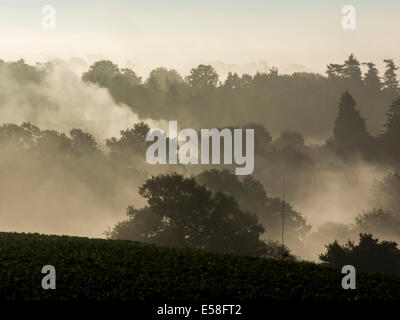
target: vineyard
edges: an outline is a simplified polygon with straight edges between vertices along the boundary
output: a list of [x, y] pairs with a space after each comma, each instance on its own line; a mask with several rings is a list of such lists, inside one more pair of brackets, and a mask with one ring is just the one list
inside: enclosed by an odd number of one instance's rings
[[[169, 248], [129, 241], [94, 239], [77, 237], [16, 233], [0, 233], [0, 300], [24, 299], [33, 300], [41, 299], [74, 300], [102, 300], [106, 299], [119, 300], [143, 299], [148, 300], [189, 300], [208, 299], [212, 300], [231, 299], [238, 300], [259, 299], [282, 300], [289, 299], [304, 300], [327, 300], [400, 299], [400, 277], [375, 273], [357, 272], [357, 290], [343, 290], [341, 286], [342, 275], [340, 269], [304, 262], [293, 262], [226, 254], [210, 253], [202, 250]], [[41, 285], [43, 275], [40, 271], [44, 265], [53, 265], [56, 270], [56, 290], [44, 290]]]

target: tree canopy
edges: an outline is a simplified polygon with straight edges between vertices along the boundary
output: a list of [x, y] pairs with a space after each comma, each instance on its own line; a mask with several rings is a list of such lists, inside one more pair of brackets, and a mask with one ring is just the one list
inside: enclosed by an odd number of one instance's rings
[[379, 242], [379, 239], [374, 239], [372, 234], [360, 233], [360, 239], [358, 245], [351, 241], [348, 241], [345, 245], [341, 245], [336, 241], [326, 246], [327, 252], [320, 255], [320, 260], [330, 265], [335, 266], [342, 267], [345, 265], [353, 265], [358, 270], [393, 273], [400, 274], [400, 251], [397, 247], [397, 243], [393, 241], [383, 241]]
[[149, 179], [140, 187], [139, 192], [147, 201], [145, 208], [139, 209], [129, 206], [127, 212], [129, 219], [117, 224], [109, 236], [113, 238], [136, 240], [180, 247], [188, 246], [220, 252], [235, 253], [258, 256], [268, 256], [273, 252], [277, 253], [276, 244], [271, 242], [267, 244], [259, 238], [264, 231], [263, 225], [259, 224], [255, 214], [240, 209], [238, 204], [234, 198], [223, 193], [219, 192], [214, 195], [203, 186], [197, 183], [193, 177], [187, 178], [177, 174], [170, 174], [156, 176]]

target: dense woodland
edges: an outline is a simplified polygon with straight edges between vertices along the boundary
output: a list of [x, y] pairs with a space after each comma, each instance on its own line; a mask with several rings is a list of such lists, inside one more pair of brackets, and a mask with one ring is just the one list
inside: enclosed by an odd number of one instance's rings
[[[172, 246], [201, 248], [213, 251], [292, 259], [310, 256], [317, 242], [322, 262], [340, 264], [344, 255], [358, 254], [360, 247], [380, 251], [388, 242], [381, 244], [368, 233], [389, 240], [400, 241], [400, 151], [397, 144], [400, 134], [400, 104], [397, 68], [391, 59], [385, 60], [386, 70], [381, 78], [373, 62], [361, 63], [351, 54], [343, 64], [327, 64], [327, 75], [301, 73], [281, 76], [276, 68], [254, 75], [230, 73], [223, 82], [211, 65], [198, 65], [184, 78], [172, 69], [156, 68], [144, 81], [133, 70], [120, 68], [110, 61], [97, 61], [81, 76], [84, 84], [106, 88], [117, 103], [125, 104], [142, 118], [176, 120], [182, 125], [197, 128], [255, 128], [255, 171], [251, 176], [239, 177], [234, 175], [231, 167], [213, 165], [196, 167], [177, 165], [150, 166], [144, 159], [149, 142], [144, 139], [150, 126], [144, 122], [132, 123], [131, 127], [121, 130], [120, 135], [98, 142], [90, 132], [74, 127], [68, 132], [39, 128], [29, 121], [21, 124], [5, 123], [0, 128], [0, 170], [1, 174], [0, 191], [1, 215], [5, 216], [9, 210], [26, 209], [48, 216], [56, 216], [67, 222], [71, 213], [83, 210], [93, 213], [107, 208], [107, 212], [126, 210], [127, 218], [105, 232], [108, 238], [136, 240]], [[360, 193], [354, 202], [370, 199], [366, 207], [351, 224], [332, 223], [328, 221], [317, 230], [306, 220], [307, 212], [301, 212], [290, 202], [299, 203], [313, 196], [321, 183], [321, 172], [342, 172], [351, 183], [352, 173], [361, 165], [382, 168], [386, 173], [383, 178], [377, 179], [368, 194]], [[1, 79], [12, 79], [20, 91], [41, 83], [58, 63], [31, 65], [21, 62], [0, 62]], [[39, 117], [41, 109], [52, 104], [46, 97], [30, 97]], [[398, 263], [400, 255], [392, 241], [388, 263]], [[343, 247], [333, 240], [357, 239], [362, 232], [358, 248], [352, 241]], [[285, 246], [281, 248], [282, 210], [285, 210]], [[0, 85], [0, 105], [7, 103], [8, 96], [5, 87]], [[282, 200], [282, 182], [286, 185], [286, 198]], [[393, 271], [367, 265], [366, 269]], [[97, 219], [92, 213], [88, 224]], [[314, 144], [306, 141], [323, 141]]]
[[[326, 76], [310, 73], [295, 73], [291, 75], [280, 75], [275, 67], [266, 72], [260, 72], [254, 75], [229, 73], [225, 80], [221, 82], [215, 69], [209, 65], [200, 65], [192, 69], [189, 75], [183, 78], [176, 71], [160, 68], [153, 70], [144, 82], [133, 70], [121, 69], [110, 61], [98, 61], [83, 76], [83, 80], [92, 82], [108, 89], [115, 100], [127, 104], [142, 117], [156, 119], [174, 119], [190, 127], [226, 127], [253, 122], [258, 122], [266, 127], [272, 134], [277, 134], [286, 129], [296, 130], [306, 136], [321, 140], [331, 133], [336, 115], [337, 99], [347, 89], [358, 103], [372, 133], [379, 133], [385, 120], [384, 113], [388, 105], [398, 96], [397, 67], [391, 59], [385, 60], [386, 70], [381, 77], [373, 62], [361, 63], [351, 54], [343, 64], [328, 64]], [[213, 117], [209, 116], [211, 111]]]

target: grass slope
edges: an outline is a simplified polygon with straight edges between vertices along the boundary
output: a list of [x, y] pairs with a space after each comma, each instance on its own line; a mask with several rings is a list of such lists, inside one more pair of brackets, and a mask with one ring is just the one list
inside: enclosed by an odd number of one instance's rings
[[[375, 299], [400, 299], [400, 277], [375, 273], [357, 272], [357, 290], [343, 290], [341, 286], [342, 275], [340, 269], [321, 266], [311, 263], [302, 262], [296, 263], [228, 254], [220, 254], [192, 249], [178, 249], [151, 245], [128, 241], [93, 239], [77, 237], [16, 233], [0, 233], [0, 299], [168, 299], [182, 299], [186, 300], [199, 299], [219, 300], [224, 299], [328, 299], [332, 300]], [[57, 286], [56, 290], [43, 290], [41, 286], [42, 277], [41, 270], [43, 266], [50, 264], [56, 268]]]

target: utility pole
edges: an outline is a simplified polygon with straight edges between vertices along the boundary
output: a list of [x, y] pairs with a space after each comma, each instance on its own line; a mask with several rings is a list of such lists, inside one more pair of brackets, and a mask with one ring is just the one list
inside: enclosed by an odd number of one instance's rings
[[284, 243], [284, 228], [285, 210], [285, 179], [283, 182], [283, 189], [282, 206], [282, 258], [286, 257], [285, 256]]

